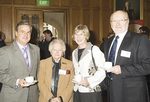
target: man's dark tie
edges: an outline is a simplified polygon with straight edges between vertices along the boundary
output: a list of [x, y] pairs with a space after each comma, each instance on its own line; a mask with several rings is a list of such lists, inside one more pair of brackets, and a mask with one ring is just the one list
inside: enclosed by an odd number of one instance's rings
[[114, 65], [115, 59], [115, 55], [118, 41], [119, 36], [116, 36], [110, 51], [108, 60], [113, 63], [111, 64]]

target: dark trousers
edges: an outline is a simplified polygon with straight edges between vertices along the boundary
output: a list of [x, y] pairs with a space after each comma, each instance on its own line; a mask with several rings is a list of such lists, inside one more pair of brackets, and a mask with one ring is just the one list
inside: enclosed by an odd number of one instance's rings
[[102, 102], [102, 97], [101, 92], [97, 92], [85, 93], [81, 93], [78, 91], [76, 92], [74, 92], [73, 98], [73, 102]]

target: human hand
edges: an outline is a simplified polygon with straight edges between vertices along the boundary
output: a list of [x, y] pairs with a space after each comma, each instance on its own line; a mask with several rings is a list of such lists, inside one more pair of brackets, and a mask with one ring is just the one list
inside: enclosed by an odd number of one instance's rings
[[60, 97], [54, 97], [50, 99], [49, 102], [61, 102], [61, 101]]
[[120, 65], [115, 65], [114, 67], [113, 65], [111, 72], [118, 75], [119, 74], [121, 74], [121, 69]]
[[79, 73], [78, 75], [75, 75], [72, 81], [74, 83], [80, 85], [80, 82], [82, 77]]
[[19, 84], [22, 88], [23, 87], [28, 83], [23, 79], [19, 79], [19, 81], [18, 86]]
[[81, 78], [80, 84], [83, 86], [88, 87], [89, 86], [89, 82], [88, 82], [87, 78], [83, 77], [85, 78]]
[[88, 82], [87, 78], [80, 75], [75, 75], [73, 80], [72, 81], [73, 83], [87, 87], [89, 86], [89, 82]]

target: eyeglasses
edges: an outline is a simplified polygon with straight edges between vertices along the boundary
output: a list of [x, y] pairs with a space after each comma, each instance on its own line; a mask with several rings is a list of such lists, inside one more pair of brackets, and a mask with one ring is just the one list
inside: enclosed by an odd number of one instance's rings
[[129, 19], [123, 19], [119, 20], [111, 20], [112, 23], [117, 23], [118, 22], [122, 23], [128, 20]]

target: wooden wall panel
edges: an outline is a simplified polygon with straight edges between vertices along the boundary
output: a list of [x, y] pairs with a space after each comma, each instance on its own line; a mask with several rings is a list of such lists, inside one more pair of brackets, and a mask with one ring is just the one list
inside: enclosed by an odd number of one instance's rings
[[13, 0], [13, 4], [18, 5], [23, 5], [24, 4], [24, 0]]
[[13, 4], [18, 5], [35, 5], [36, 7], [36, 0], [13, 0]]
[[93, 9], [93, 20], [92, 25], [93, 25], [92, 29], [93, 35], [93, 39], [92, 40], [94, 44], [99, 45], [100, 41], [100, 35], [99, 31], [100, 27], [100, 22], [99, 9]]
[[1, 17], [2, 13], [2, 7], [0, 5], [0, 31], [2, 31], [2, 15]]
[[150, 29], [150, 19], [149, 21], [150, 15], [150, 8], [149, 4], [150, 6], [150, 1], [148, 0], [144, 0], [144, 1], [143, 5], [144, 3], [143, 10], [144, 10], [143, 15], [144, 21], [144, 25], [149, 27]]
[[36, 5], [36, 0], [24, 0], [24, 5]]
[[83, 16], [82, 21], [83, 19], [83, 24], [88, 25], [86, 26], [90, 27], [90, 17], [91, 13], [90, 15], [90, 9], [83, 9]]
[[60, 7], [61, 5], [61, 0], [50, 0], [50, 7]]
[[[32, 10], [28, 8], [24, 9], [26, 8], [22, 9], [20, 8], [16, 8], [15, 11], [16, 11], [16, 15], [15, 22], [18, 22], [22, 20], [22, 18], [20, 18], [24, 15], [27, 15], [29, 18], [29, 22], [36, 28], [38, 32], [38, 36], [41, 36], [39, 35], [43, 33], [43, 11], [39, 10], [33, 9]], [[31, 17], [36, 17], [36, 19], [34, 18]]]
[[71, 7], [80, 7], [81, 5], [81, 0], [69, 0], [71, 1], [70, 4]]
[[12, 0], [0, 0], [0, 4], [11, 4], [12, 2]]
[[82, 23], [81, 20], [81, 10], [79, 9], [73, 9], [72, 12], [72, 22], [73, 30], [78, 24]]
[[[70, 21], [71, 19], [70, 24], [71, 25], [70, 30], [71, 30], [70, 33], [71, 37], [74, 33], [74, 31], [75, 27], [81, 23], [82, 23], [81, 20], [82, 16], [81, 18], [81, 9], [77, 8], [75, 9], [71, 9], [70, 16]], [[76, 47], [76, 43], [73, 41], [72, 37], [69, 39], [70, 43], [71, 49], [74, 49]]]
[[1, 28], [2, 32], [4, 32], [6, 36], [6, 40], [4, 41], [8, 42], [8, 43], [12, 41], [12, 7], [7, 7], [9, 6], [5, 7], [1, 7], [1, 11], [2, 9], [1, 14]]
[[114, 5], [111, 5], [115, 3], [113, 2], [115, 1], [111, 0], [106, 1], [108, 2], [102, 1], [100, 7], [101, 5], [101, 11], [100, 9], [101, 15], [101, 22], [102, 20], [101, 24], [102, 23], [101, 27], [102, 25], [101, 29], [104, 31], [101, 33], [104, 33], [100, 35], [102, 35], [102, 39], [104, 37], [107, 37], [110, 32], [112, 32], [111, 28], [110, 27], [110, 22], [109, 24], [110, 19], [109, 21], [111, 13], [114, 11]]
[[101, 7], [99, 6], [100, 4], [100, 0], [91, 0], [89, 1], [90, 3], [90, 7]]
[[81, 0], [82, 2], [81, 3], [82, 7], [89, 7], [90, 3], [89, 1], [91, 0]]
[[70, 4], [71, 0], [61, 0], [61, 6], [65, 6], [66, 7], [70, 6]]

